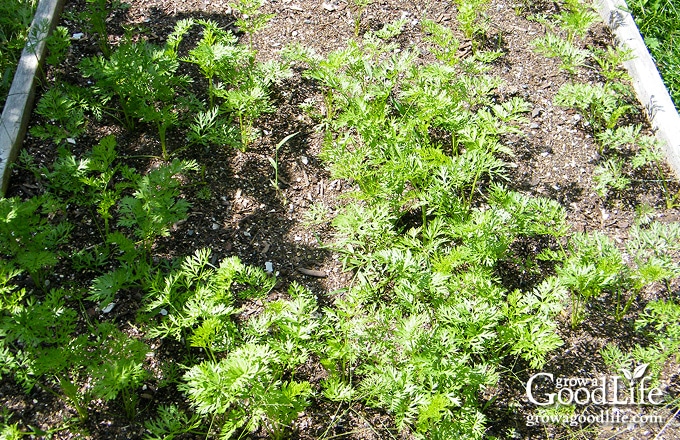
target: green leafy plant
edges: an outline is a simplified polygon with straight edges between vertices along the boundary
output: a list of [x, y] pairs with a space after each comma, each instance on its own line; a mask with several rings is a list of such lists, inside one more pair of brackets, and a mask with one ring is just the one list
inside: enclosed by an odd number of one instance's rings
[[[522, 292], [517, 290], [509, 294], [505, 313], [510, 318], [500, 334], [502, 339], [512, 343], [511, 353], [522, 356], [528, 362], [532, 368], [539, 368], [545, 363], [547, 354], [563, 345], [563, 341], [556, 333], [557, 326], [555, 319], [562, 311], [568, 295], [568, 291], [556, 277], [548, 277], [531, 292]], [[544, 319], [534, 319], [538, 316]]]
[[143, 363], [149, 350], [148, 346], [140, 341], [131, 338], [119, 330], [112, 324], [100, 324], [97, 328], [95, 334], [98, 345], [96, 355], [92, 360], [93, 364], [89, 368], [94, 384], [91, 391], [93, 395], [106, 401], [118, 399], [129, 419], [134, 419], [139, 398], [137, 391], [149, 374], [144, 368]]
[[645, 136], [641, 136], [638, 141], [639, 149], [633, 157], [631, 161], [632, 169], [651, 168], [655, 171], [661, 185], [667, 209], [671, 209], [678, 206], [680, 199], [680, 190], [673, 193], [669, 184], [671, 180], [664, 168], [664, 160], [665, 156], [659, 144], [659, 142], [655, 137]]
[[621, 320], [627, 313], [644, 288], [655, 283], [664, 283], [668, 287], [668, 282], [679, 275], [677, 264], [673, 262], [672, 256], [678, 247], [676, 240], [680, 235], [680, 226], [676, 224], [661, 224], [656, 222], [634, 226], [631, 230], [630, 239], [627, 244], [627, 255], [632, 257], [632, 261], [626, 262], [622, 253], [608, 237], [601, 233], [575, 235], [570, 245], [570, 254], [557, 269], [558, 282], [572, 293], [572, 327], [576, 327], [583, 319], [586, 305], [592, 300], [608, 293], [613, 294], [615, 307], [612, 313], [617, 320]]
[[456, 53], [460, 43], [454, 36], [452, 30], [439, 24], [432, 20], [425, 19], [421, 22], [424, 31], [428, 33], [427, 41], [433, 44], [430, 49], [437, 59], [449, 65], [455, 65], [459, 61]]
[[56, 221], [55, 217], [59, 218], [61, 206], [51, 197], [46, 195], [22, 201], [17, 198], [0, 199], [0, 252], [6, 256], [12, 258], [15, 263], [29, 274], [36, 285], [41, 288], [45, 288], [46, 274], [58, 263], [61, 253], [58, 248], [67, 241], [72, 225], [65, 221]]
[[71, 42], [69, 32], [67, 28], [59, 25], [48, 37], [46, 43], [48, 54], [45, 60], [47, 63], [53, 66], [58, 67], [65, 59], [71, 46]]
[[[214, 83], [218, 74], [230, 81], [241, 75], [238, 72], [243, 70], [252, 63], [252, 53], [242, 46], [236, 44], [238, 40], [234, 35], [218, 26], [214, 21], [198, 21], [203, 27], [203, 35], [196, 47], [189, 51], [189, 56], [183, 60], [197, 65], [208, 82], [209, 107], [213, 108], [216, 87]], [[177, 23], [176, 29], [185, 32], [193, 25], [193, 21]]]
[[145, 426], [149, 432], [144, 437], [145, 440], [169, 440], [183, 434], [192, 433], [199, 433], [198, 429], [201, 424], [200, 416], [196, 414], [189, 416], [175, 405], [161, 405], [158, 410], [158, 418], [146, 421]]
[[358, 37], [360, 32], [362, 17], [365, 10], [374, 0], [352, 0], [354, 5], [356, 9], [354, 13], [355, 14], [354, 21], [354, 31], [355, 37]]
[[407, 19], [403, 18], [392, 22], [388, 23], [384, 25], [381, 29], [375, 32], [375, 35], [379, 38], [383, 40], [388, 40], [392, 38], [396, 37], [402, 33], [404, 27], [407, 23]]
[[265, 427], [272, 437], [277, 439], [284, 438], [285, 429], [309, 403], [307, 399], [311, 396], [312, 390], [308, 382], [282, 381], [276, 353], [266, 346], [251, 343], [240, 346], [219, 362], [207, 361], [191, 368], [184, 376], [185, 383], [180, 386], [181, 390], [187, 393], [190, 401], [198, 414], [217, 416], [221, 438], [228, 438], [240, 430], [242, 435], [247, 432], [254, 431], [261, 426]]
[[[161, 166], [144, 176], [140, 176], [134, 170], [124, 167], [120, 169], [124, 180], [112, 189], [107, 189], [108, 183], [106, 179], [111, 178], [118, 168], [107, 166], [99, 179], [104, 175], [105, 180], [87, 179], [96, 189], [99, 184], [100, 191], [94, 193], [99, 215], [104, 219], [104, 227], [106, 231], [103, 235], [105, 249], [102, 257], [113, 254], [110, 248], [118, 248], [116, 259], [121, 263], [119, 267], [98, 277], [93, 281], [88, 299], [98, 302], [104, 306], [113, 302], [115, 294], [122, 288], [137, 285], [148, 285], [151, 269], [151, 247], [157, 238], [169, 235], [170, 228], [175, 223], [186, 218], [189, 203], [178, 196], [181, 183], [177, 178], [184, 173], [198, 169], [196, 162], [175, 160], [170, 164]], [[93, 152], [91, 163], [93, 169], [100, 169], [115, 158], [113, 146], [109, 141], [108, 145], [100, 143], [101, 150]], [[109, 229], [114, 215], [110, 210], [117, 206], [117, 225], [127, 229], [113, 231]], [[133, 195], [123, 196], [122, 190], [130, 187], [134, 189]], [[97, 158], [97, 154], [112, 154], [105, 159]], [[121, 231], [129, 231], [128, 235]]]
[[305, 213], [305, 225], [308, 227], [321, 224], [327, 221], [331, 214], [326, 206], [322, 203], [317, 203], [312, 204]]
[[658, 387], [659, 375], [668, 361], [673, 358], [677, 361], [677, 354], [680, 343], [680, 328], [678, 324], [680, 308], [676, 302], [665, 300], [656, 300], [647, 304], [644, 310], [635, 321], [635, 330], [648, 340], [643, 344], [637, 344], [630, 350], [625, 352], [614, 344], [610, 344], [600, 351], [605, 364], [613, 371], [619, 372], [623, 369], [631, 370], [634, 365], [644, 365], [653, 384]]
[[560, 67], [575, 76], [578, 68], [584, 66], [587, 59], [590, 53], [586, 50], [577, 48], [573, 43], [552, 32], [548, 32], [545, 36], [537, 38], [531, 42], [531, 44], [535, 52], [551, 58], [556, 57], [562, 61]]
[[480, 73], [486, 68], [474, 58], [460, 63], [441, 46], [452, 41], [446, 29], [424, 23], [442, 63], [420, 63], [417, 55], [405, 50], [399, 52], [370, 33], [323, 58], [300, 48], [290, 48], [289, 57], [309, 64], [306, 75], [319, 83], [324, 94], [326, 140], [322, 156], [330, 165], [333, 177], [351, 180], [357, 186], [351, 201], [342, 207], [333, 221], [336, 233], [334, 245], [347, 269], [355, 270], [355, 282], [335, 305], [324, 310], [319, 358], [330, 375], [322, 387], [325, 397], [341, 402], [359, 400], [392, 413], [398, 428], [426, 438], [482, 438], [485, 422], [476, 393], [498, 380], [499, 360], [507, 356], [521, 357], [537, 368], [543, 365], [548, 354], [563, 343], [555, 333], [557, 316], [566, 300], [567, 289], [553, 279], [529, 290], [508, 290], [493, 272], [500, 262], [514, 259], [513, 242], [534, 237], [562, 238], [568, 233], [564, 210], [556, 202], [528, 197], [506, 189], [499, 184], [505, 175], [503, 158], [513, 153], [499, 141], [502, 134], [518, 132], [516, 126], [530, 106], [519, 98], [500, 103], [488, 99], [499, 82]]
[[189, 345], [203, 349], [212, 360], [216, 360], [216, 354], [233, 349], [242, 338], [230, 317], [238, 312], [234, 305], [235, 298], [262, 298], [274, 287], [275, 279], [267, 276], [264, 271], [243, 265], [236, 257], [226, 259], [214, 270], [210, 265], [210, 251], [206, 249], [195, 252], [194, 256], [186, 258], [179, 271], [164, 277], [157, 276], [151, 284], [146, 307], [147, 311], [167, 310], [167, 317], [157, 326], [150, 330], [150, 336], [172, 337], [178, 340], [185, 339]]
[[[268, 304], [265, 311], [242, 325], [232, 317], [239, 312], [234, 301], [264, 298], [277, 281], [260, 269], [243, 265], [236, 257], [226, 258], [217, 268], [210, 265], [210, 251], [206, 249], [186, 258], [179, 270], [164, 276], [158, 274], [145, 301], [147, 313], [166, 309], [167, 316], [150, 330], [151, 337], [171, 337], [178, 340], [185, 340], [189, 346], [203, 349], [210, 359], [191, 366], [185, 374], [179, 388], [186, 392], [197, 415], [212, 417], [211, 425], [218, 427], [221, 436], [228, 437], [240, 430], [242, 434], [263, 427], [275, 438], [283, 438], [285, 430], [307, 405], [312, 392], [310, 383], [284, 379], [284, 374], [294, 375], [294, 369], [305, 362], [309, 353], [306, 346], [314, 336], [316, 303], [312, 296], [300, 286], [294, 285], [289, 289], [290, 301], [281, 300]], [[152, 427], [155, 433], [162, 429], [191, 430], [195, 424], [175, 411], [164, 411], [166, 420], [171, 414], [176, 421], [157, 421]], [[185, 421], [177, 424], [177, 419]]]
[[[125, 335], [113, 325], [105, 323], [90, 326], [92, 338], [85, 334], [78, 335], [76, 328], [78, 313], [67, 305], [65, 299], [71, 292], [52, 288], [40, 302], [31, 296], [24, 297], [24, 290], [19, 291], [13, 302], [2, 304], [0, 311], [0, 327], [4, 335], [2, 347], [10, 358], [14, 376], [29, 392], [34, 386], [39, 386], [72, 404], [83, 422], [88, 416], [88, 406], [93, 397], [107, 401], [118, 399], [130, 418], [134, 417], [137, 401], [135, 392], [147, 375], [142, 363], [148, 350], [146, 345]], [[16, 276], [17, 272], [10, 272], [9, 277]], [[85, 383], [90, 383], [88, 388], [81, 387]], [[5, 271], [5, 282], [8, 275]]]
[[626, 314], [644, 288], [655, 283], [662, 283], [668, 290], [670, 281], [680, 275], [680, 266], [673, 262], [672, 255], [679, 247], [676, 239], [680, 239], [680, 226], [676, 223], [664, 224], [657, 222], [652, 222], [647, 225], [637, 225], [632, 228], [627, 246], [628, 253], [632, 256], [633, 269], [630, 274], [630, 294], [624, 304], [620, 297], [617, 306], [616, 319], [622, 319]]
[[627, 189], [630, 185], [631, 181], [623, 172], [623, 160], [619, 158], [610, 158], [595, 168], [593, 178], [596, 183], [595, 190], [602, 198], [606, 198], [608, 195], [610, 190], [621, 191]]
[[254, 120], [264, 113], [271, 113], [274, 109], [270, 102], [266, 89], [260, 85], [251, 82], [251, 84], [245, 84], [245, 89], [233, 89], [226, 91], [220, 91], [219, 96], [225, 99], [225, 107], [236, 115], [239, 128], [242, 149], [245, 150], [257, 137], [258, 133], [254, 126]]
[[619, 121], [624, 115], [632, 110], [632, 106], [625, 103], [615, 87], [611, 85], [594, 85], [578, 83], [576, 84], [566, 84], [559, 89], [554, 99], [555, 104], [564, 107], [573, 107], [580, 111], [583, 116], [587, 119], [596, 134], [606, 129], [611, 129], [615, 127]]
[[65, 87], [55, 87], [48, 90], [41, 98], [36, 107], [36, 112], [47, 120], [47, 123], [43, 125], [37, 125], [31, 128], [31, 134], [42, 139], [53, 139], [56, 143], [60, 143], [69, 138], [74, 139], [84, 132], [86, 123], [85, 119], [84, 110], [88, 108], [88, 104], [82, 99], [78, 95], [76, 90]]
[[[680, 317], [680, 306], [676, 303], [672, 301], [659, 300], [651, 302], [646, 306], [644, 311], [635, 323], [636, 330], [642, 330], [646, 332], [651, 336], [662, 359], [658, 364], [663, 364], [663, 360], [668, 358], [675, 354], [676, 363], [678, 359], [678, 348], [680, 345], [680, 327], [678, 324]], [[654, 368], [658, 372], [661, 368]]]
[[579, 0], [565, 0], [562, 12], [556, 17], [560, 27], [566, 30], [568, 34], [569, 41], [573, 41], [575, 35], [584, 38], [588, 30], [592, 25], [600, 20], [599, 16], [592, 6], [586, 4]]
[[629, 270], [624, 261], [621, 252], [607, 236], [601, 233], [596, 232], [591, 234], [581, 234], [572, 236], [571, 249], [572, 253], [557, 270], [557, 275], [561, 284], [571, 292], [571, 328], [575, 328], [584, 320], [586, 304], [607, 292], [612, 292], [626, 287], [626, 282]]
[[79, 20], [89, 33], [96, 34], [99, 48], [107, 58], [110, 54], [111, 50], [108, 41], [107, 19], [110, 12], [109, 5], [111, 3], [106, 0], [86, 0], [85, 10], [78, 15]]
[[198, 144], [206, 146], [213, 144], [222, 146], [227, 145], [238, 145], [240, 140], [239, 133], [230, 122], [227, 118], [220, 116], [218, 107], [215, 107], [211, 110], [200, 112], [194, 117], [194, 121], [190, 124], [187, 139], [191, 144]]
[[[172, 51], [157, 47], [145, 42], [133, 42], [128, 38], [112, 53], [109, 59], [98, 57], [83, 60], [80, 67], [85, 77], [92, 77], [96, 82], [94, 90], [106, 104], [115, 96], [117, 105], [122, 111], [122, 121], [128, 129], [133, 129], [137, 121], [141, 121], [155, 124], [158, 132], [164, 160], [168, 158], [166, 137], [167, 130], [177, 124], [178, 118], [175, 96], [179, 87], [188, 83], [189, 79], [184, 75], [177, 75], [178, 61]], [[108, 107], [108, 112], [114, 116], [118, 113], [114, 107]]]
[[[255, 51], [237, 44], [237, 39], [229, 32], [221, 28], [211, 21], [198, 21], [203, 27], [203, 36], [195, 48], [189, 51], [189, 56], [182, 60], [197, 65], [208, 83], [209, 110], [199, 113], [191, 127], [190, 140], [196, 140], [203, 132], [220, 143], [231, 143], [232, 135], [226, 124], [221, 120], [220, 115], [232, 114], [238, 124], [242, 149], [246, 148], [257, 136], [253, 121], [263, 114], [274, 111], [270, 97], [270, 87], [284, 77], [288, 76], [289, 72], [286, 67], [277, 62], [255, 63]], [[172, 48], [181, 36], [194, 23], [190, 21], [177, 24]], [[215, 105], [216, 98], [220, 98], [224, 101], [220, 107]], [[248, 2], [242, 3], [243, 8], [256, 7]]]
[[265, 28], [270, 20], [274, 17], [274, 14], [270, 14], [262, 13], [260, 9], [264, 5], [264, 0], [238, 0], [230, 4], [231, 7], [240, 14], [236, 21], [236, 25], [240, 30], [248, 35], [248, 44], [250, 49], [253, 50], [252, 41], [253, 34]]
[[617, 47], [615, 48], [609, 47], [606, 49], [593, 49], [592, 56], [599, 66], [602, 74], [608, 81], [623, 80], [628, 80], [629, 76], [627, 72], [623, 67], [623, 63], [635, 59], [630, 49], [623, 47]]
[[632, 362], [632, 360], [630, 356], [622, 351], [620, 347], [615, 344], [610, 343], [600, 350], [600, 354], [605, 364], [612, 371], [619, 372], [621, 368], [630, 369]]
[[[169, 235], [170, 227], [175, 223], [186, 218], [189, 205], [187, 201], [179, 197], [179, 188], [181, 184], [177, 176], [188, 171], [199, 169], [195, 162], [174, 160], [171, 164], [161, 166], [143, 177], [126, 168], [124, 175], [130, 180], [130, 184], [135, 190], [131, 196], [125, 196], [119, 199], [111, 198], [118, 206], [118, 218], [117, 225], [130, 229], [131, 237], [118, 230], [106, 235], [106, 245], [117, 247], [120, 253], [117, 258], [121, 263], [119, 267], [98, 277], [93, 281], [88, 298], [104, 306], [112, 303], [117, 292], [123, 288], [140, 284], [146, 286], [150, 281], [152, 267], [150, 250], [155, 240], [160, 237]], [[108, 208], [112, 207], [107, 199], [104, 206]]]
[[[600, 154], [614, 154], [595, 167], [594, 178], [596, 183], [595, 190], [601, 197], [606, 198], [611, 190], [619, 192], [629, 188], [632, 181], [633, 173], [642, 169], [649, 170], [657, 176], [662, 189], [666, 205], [670, 209], [677, 203], [680, 193], [672, 194], [669, 188], [669, 180], [663, 167], [663, 154], [655, 137], [641, 135], [642, 125], [627, 125], [606, 129], [596, 134]], [[630, 152], [635, 152], [629, 160], [624, 159], [623, 155]]]
[[104, 137], [95, 145], [90, 153], [79, 159], [65, 150], [60, 150], [59, 156], [50, 168], [46, 167], [36, 168], [29, 156], [21, 156], [25, 167], [32, 171], [36, 177], [46, 180], [50, 191], [64, 201], [86, 206], [90, 209], [91, 219], [99, 230], [101, 236], [104, 241], [110, 232], [110, 222], [113, 217], [111, 210], [122, 197], [122, 191], [130, 186], [130, 182], [121, 182], [113, 184], [114, 177], [121, 169], [130, 174], [135, 174], [132, 170], [122, 167], [117, 163], [116, 140], [114, 136], [110, 135]]
[[619, 150], [626, 146], [636, 144], [641, 138], [641, 133], [642, 125], [628, 125], [623, 127], [609, 128], [595, 135], [600, 146], [599, 153], [602, 154], [607, 150]]
[[485, 38], [489, 28], [488, 19], [485, 12], [488, 6], [488, 0], [455, 0], [458, 10], [456, 17], [466, 38], [472, 41], [473, 49], [476, 50], [478, 43], [478, 39]]
[[18, 423], [10, 424], [4, 423], [0, 423], [0, 437], [4, 440], [19, 440], [23, 437], [24, 433], [18, 426]]
[[176, 222], [185, 218], [189, 205], [187, 201], [178, 197], [181, 183], [175, 176], [191, 170], [199, 170], [196, 162], [175, 160], [168, 165], [157, 168], [146, 175], [137, 178], [135, 182], [135, 191], [132, 196], [122, 197], [119, 206], [120, 217], [117, 225], [133, 228], [134, 234], [141, 240], [142, 246], [148, 250], [152, 244], [155, 238], [168, 235], [170, 226]]

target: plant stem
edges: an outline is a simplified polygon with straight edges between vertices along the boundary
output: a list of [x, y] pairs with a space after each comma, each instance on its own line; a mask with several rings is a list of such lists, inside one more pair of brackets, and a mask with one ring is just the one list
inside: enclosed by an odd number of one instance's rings
[[168, 158], [166, 143], [166, 135], [167, 125], [163, 122], [165, 121], [161, 121], [158, 123], [158, 127], [159, 137], [161, 145], [163, 157], [163, 160], [167, 160]]
[[209, 99], [210, 109], [214, 108], [214, 92], [213, 79], [211, 75], [209, 78], [208, 76], [208, 84], [209, 82], [208, 89], [209, 94], [208, 92]]
[[476, 172], [472, 185], [467, 205], [467, 209], [469, 210], [471, 208], [473, 196], [476, 189], [477, 183], [480, 176], [480, 172]]
[[[74, 392], [69, 392], [68, 388], [72, 390], [76, 390], [75, 385], [72, 384], [70, 380], [64, 377], [57, 375], [55, 375], [59, 382], [61, 387], [64, 394], [73, 405], [78, 413], [81, 421], [84, 422], [88, 420], [88, 415], [87, 408], [83, 407], [79, 401], [77, 394]], [[48, 387], [44, 387], [46, 390], [59, 398], [63, 400], [63, 396], [60, 395], [50, 388]]]

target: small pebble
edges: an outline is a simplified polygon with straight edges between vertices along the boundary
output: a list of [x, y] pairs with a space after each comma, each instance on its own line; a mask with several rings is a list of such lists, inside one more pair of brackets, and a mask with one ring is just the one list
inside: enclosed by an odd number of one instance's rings
[[71, 38], [73, 40], [79, 40], [83, 38], [84, 34], [85, 33], [74, 33]]

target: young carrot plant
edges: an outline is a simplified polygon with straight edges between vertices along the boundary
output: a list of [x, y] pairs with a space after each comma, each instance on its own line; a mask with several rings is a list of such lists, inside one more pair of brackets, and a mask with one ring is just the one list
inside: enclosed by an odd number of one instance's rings
[[209, 264], [210, 250], [200, 250], [192, 257], [187, 257], [179, 271], [165, 276], [157, 275], [151, 284], [146, 300], [146, 311], [150, 312], [164, 309], [168, 311], [167, 317], [158, 325], [152, 328], [149, 333], [151, 337], [171, 337], [177, 340], [186, 340], [189, 346], [202, 348], [211, 360], [216, 360], [216, 354], [232, 349], [240, 343], [241, 337], [231, 317], [238, 312], [233, 303], [239, 297], [263, 297], [272, 289], [275, 279], [267, 277], [264, 271], [243, 265], [236, 257], [223, 260], [218, 268], [214, 269]]
[[577, 69], [585, 65], [587, 59], [590, 53], [589, 51], [576, 47], [570, 40], [566, 40], [554, 33], [548, 32], [544, 37], [540, 37], [533, 40], [531, 44], [535, 52], [551, 58], [559, 58], [562, 62], [560, 67], [572, 75], [577, 74]]
[[255, 33], [265, 28], [270, 20], [274, 17], [274, 14], [268, 14], [264, 13], [260, 10], [264, 3], [264, 0], [238, 0], [229, 4], [234, 10], [238, 12], [239, 16], [236, 21], [236, 25], [240, 30], [248, 35], [248, 45], [250, 50], [253, 50], [252, 38]]
[[138, 121], [153, 123], [157, 127], [164, 160], [168, 158], [167, 145], [167, 130], [178, 124], [176, 96], [178, 89], [190, 81], [186, 75], [175, 74], [180, 63], [172, 51], [143, 42], [134, 42], [127, 38], [111, 55], [110, 58], [96, 57], [83, 60], [80, 65], [83, 76], [93, 78], [95, 82], [94, 90], [107, 107], [108, 114], [118, 118], [118, 107], [122, 112], [121, 121], [128, 130], [134, 129]]
[[137, 389], [148, 375], [142, 364], [149, 349], [144, 343], [128, 337], [110, 323], [90, 324], [86, 334], [78, 334], [77, 328], [78, 312], [67, 305], [65, 298], [78, 293], [55, 289], [50, 290], [40, 301], [13, 286], [7, 286], [7, 282], [19, 273], [3, 266], [0, 271], [5, 290], [13, 293], [11, 301], [3, 302], [0, 312], [0, 324], [4, 337], [1, 348], [9, 361], [6, 365], [27, 392], [38, 386], [71, 404], [77, 410], [80, 420], [84, 421], [88, 418], [89, 404], [94, 398], [106, 401], [117, 400], [130, 419], [134, 418], [138, 401]]
[[97, 35], [97, 40], [99, 48], [106, 57], [110, 56], [111, 50], [108, 40], [107, 19], [110, 12], [110, 3], [106, 0], [86, 0], [85, 9], [79, 16], [80, 21], [87, 31], [89, 33]]
[[485, 38], [489, 28], [488, 16], [486, 14], [486, 10], [488, 6], [488, 0], [456, 0], [455, 2], [458, 9], [456, 17], [466, 38], [472, 42], [473, 51], [476, 51], [480, 41]]
[[354, 18], [354, 33], [355, 37], [358, 37], [360, 32], [362, 19], [365, 9], [375, 0], [353, 0], [354, 5], [356, 9], [354, 13], [355, 17]]
[[177, 222], [186, 218], [190, 204], [179, 196], [180, 183], [178, 176], [189, 171], [198, 169], [196, 162], [174, 160], [171, 164], [162, 166], [142, 177], [130, 169], [123, 169], [123, 177], [129, 181], [128, 185], [135, 189], [133, 194], [116, 200], [118, 209], [118, 220], [116, 224], [124, 228], [107, 234], [106, 239], [107, 246], [116, 246], [120, 252], [117, 257], [120, 263], [119, 267], [98, 277], [93, 281], [88, 299], [99, 302], [102, 306], [112, 303], [117, 292], [122, 288], [137, 285], [148, 286], [153, 268], [151, 250], [154, 243], [159, 237], [168, 236], [172, 225]]
[[446, 30], [426, 21], [425, 30], [432, 35], [434, 52], [444, 63], [417, 65], [417, 54], [382, 42], [369, 31], [360, 42], [353, 42], [323, 58], [299, 49], [290, 51], [290, 56], [311, 66], [306, 75], [318, 81], [325, 95], [327, 140], [322, 156], [329, 162], [334, 177], [350, 179], [356, 184], [355, 200], [343, 207], [333, 221], [338, 235], [333, 246], [341, 253], [345, 266], [356, 271], [356, 282], [333, 309], [326, 309], [320, 360], [330, 374], [324, 385], [324, 396], [339, 401], [358, 399], [392, 413], [399, 429], [425, 436], [482, 438], [486, 429], [476, 393], [499, 380], [499, 360], [508, 355], [520, 356], [538, 368], [545, 362], [545, 356], [563, 342], [555, 335], [556, 319], [566, 299], [566, 289], [548, 280], [533, 290], [509, 292], [494, 272], [499, 262], [513, 258], [511, 244], [522, 238], [546, 236], [559, 240], [568, 233], [564, 210], [555, 202], [523, 196], [496, 184], [505, 176], [504, 158], [513, 153], [501, 143], [500, 135], [517, 131], [516, 124], [530, 107], [520, 99], [495, 104], [488, 98], [499, 82], [478, 73], [485, 68], [472, 60], [460, 62], [440, 44], [452, 41]]
[[246, 320], [234, 318], [239, 312], [236, 302], [265, 298], [277, 281], [262, 270], [244, 265], [235, 257], [224, 259], [217, 268], [210, 264], [210, 250], [201, 250], [191, 257], [186, 258], [179, 270], [165, 275], [158, 273], [145, 300], [147, 312], [167, 311], [167, 315], [149, 330], [150, 337], [170, 337], [187, 342], [187, 349], [198, 348], [204, 351], [209, 359], [189, 365], [179, 388], [186, 393], [193, 408], [199, 417], [211, 417], [211, 424], [225, 439], [236, 434], [242, 435], [262, 427], [274, 438], [284, 438], [291, 423], [308, 404], [312, 393], [311, 384], [293, 380], [295, 369], [307, 360], [318, 325], [315, 297], [299, 285], [292, 285], [289, 290], [290, 300], [281, 300], [268, 303], [263, 312]]
[[46, 195], [22, 201], [18, 198], [0, 198], [0, 253], [6, 258], [12, 259], [20, 268], [28, 273], [36, 286], [42, 289], [46, 289], [46, 277], [49, 272], [59, 261], [63, 255], [59, 247], [66, 243], [73, 226], [65, 221], [54, 221], [60, 217], [63, 208], [56, 198]]
[[42, 139], [53, 139], [58, 145], [68, 138], [75, 139], [84, 132], [86, 123], [85, 118], [85, 110], [89, 107], [86, 101], [79, 96], [78, 92], [75, 88], [61, 87], [54, 87], [47, 91], [41, 98], [36, 107], [36, 113], [45, 118], [47, 122], [43, 125], [37, 125], [31, 128], [31, 134]]
[[584, 3], [580, 0], [565, 0], [562, 12], [556, 16], [558, 24], [568, 32], [568, 41], [573, 41], [575, 36], [584, 38], [589, 28], [600, 20], [599, 16], [592, 6]]
[[611, 239], [600, 233], [573, 235], [571, 254], [557, 270], [557, 275], [561, 284], [571, 292], [571, 322], [572, 328], [576, 328], [583, 320], [586, 312], [585, 307], [590, 301], [601, 296], [606, 292], [612, 292], [625, 289], [629, 270], [624, 261], [623, 256]]
[[[275, 61], [260, 63], [255, 61], [256, 51], [239, 44], [235, 36], [211, 21], [197, 21], [203, 28], [203, 35], [197, 46], [189, 51], [189, 56], [182, 60], [196, 65], [208, 82], [208, 94], [209, 108], [199, 115], [191, 127], [190, 139], [195, 140], [200, 132], [205, 132], [223, 143], [231, 143], [231, 134], [224, 123], [217, 121], [222, 116], [232, 116], [238, 125], [242, 149], [246, 149], [251, 142], [256, 139], [258, 133], [254, 126], [255, 120], [263, 114], [274, 111], [270, 96], [271, 86], [290, 74], [287, 67]], [[172, 47], [176, 46], [181, 37], [194, 23], [192, 20], [178, 24], [173, 38]], [[221, 106], [216, 105], [218, 98], [222, 100]]]
[[632, 106], [626, 103], [615, 85], [613, 84], [603, 86], [577, 83], [578, 84], [567, 84], [561, 87], [554, 99], [556, 104], [563, 107], [573, 107], [580, 111], [583, 116], [587, 119], [596, 134], [608, 129], [612, 129], [617, 126], [618, 121], [629, 112], [633, 110]]

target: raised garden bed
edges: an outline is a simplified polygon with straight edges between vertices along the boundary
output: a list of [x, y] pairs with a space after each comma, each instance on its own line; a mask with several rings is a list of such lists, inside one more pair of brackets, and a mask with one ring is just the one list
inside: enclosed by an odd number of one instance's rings
[[[4, 195], [8, 184], [10, 168], [23, 141], [32, 108], [36, 84], [41, 74], [40, 70], [47, 45], [47, 38], [51, 30], [55, 25], [63, 0], [42, 0], [33, 13], [34, 2], [18, 1], [11, 1], [3, 4], [3, 20], [7, 21], [0, 31], [7, 40], [7, 47], [3, 46], [2, 50], [3, 84], [0, 94], [3, 107], [0, 119], [0, 194]], [[23, 45], [23, 50], [14, 46], [18, 44]]]
[[19, 0], [13, 0], [1, 3], [0, 9], [0, 107], [4, 106], [7, 93], [9, 90], [21, 52], [26, 43], [29, 29], [35, 6], [35, 1]]
[[[428, 2], [321, 3], [290, 0], [249, 9], [246, 1], [230, 6], [206, 2], [67, 2], [53, 46], [53, 60], [5, 199], [0, 202], [3, 380], [0, 386], [4, 432], [63, 438], [513, 438], [678, 438], [679, 259], [678, 184], [666, 164], [620, 64], [626, 53], [612, 49], [612, 34], [592, 10], [578, 3]], [[525, 392], [531, 377], [543, 372], [558, 378], [618, 378], [659, 391], [648, 404], [615, 404], [618, 417], [646, 416], [649, 423], [600, 424], [577, 419], [612, 407], [587, 400], [573, 405], [541, 406], [558, 385], [539, 376], [531, 396]], [[626, 387], [613, 397], [641, 400]]]
[[669, 91], [675, 103], [676, 108], [680, 109], [680, 47], [677, 43], [680, 39], [680, 7], [677, 3], [670, 0], [651, 2], [643, 0], [631, 0], [628, 6], [651, 52], [655, 59]]

